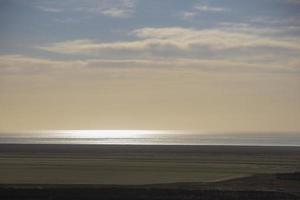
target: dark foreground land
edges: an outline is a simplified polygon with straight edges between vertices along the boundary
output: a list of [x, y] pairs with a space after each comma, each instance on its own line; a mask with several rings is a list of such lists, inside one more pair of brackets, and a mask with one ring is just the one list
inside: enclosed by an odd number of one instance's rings
[[144, 199], [241, 199], [300, 199], [300, 170], [300, 147], [265, 147], [243, 146], [159, 146], [119, 145], [40, 145], [0, 144], [0, 199], [6, 200], [23, 199]]
[[268, 199], [277, 200], [295, 200], [300, 199], [300, 173], [290, 173], [288, 174], [279, 174], [259, 175], [211, 183], [180, 183], [166, 184], [144, 185], [127, 186], [107, 185], [0, 185], [0, 199], [5, 200], [29, 199], [32, 200], [47, 200], [51, 199], [56, 200], [63, 200], [108, 199], [136, 199], [140, 200], [147, 199], [170, 199], [211, 200], [227, 200], [231, 199], [254, 200], [264, 200]]
[[28, 199], [33, 200], [47, 200], [51, 199], [56, 200], [88, 200], [101, 199], [108, 200], [112, 199], [139, 200], [155, 199], [170, 200], [168, 199], [177, 200], [189, 199], [192, 200], [260, 200], [296, 200], [300, 198], [294, 195], [284, 193], [276, 192], [250, 191], [219, 191], [187, 190], [178, 190], [156, 189], [87, 189], [47, 189], [41, 190], [27, 189], [25, 190], [2, 190], [0, 195], [1, 199], [6, 200]]

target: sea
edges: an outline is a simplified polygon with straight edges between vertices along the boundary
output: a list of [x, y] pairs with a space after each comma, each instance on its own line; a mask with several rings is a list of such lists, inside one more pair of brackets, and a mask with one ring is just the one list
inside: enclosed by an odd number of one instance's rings
[[260, 132], [252, 133], [208, 133], [188, 131], [153, 130], [48, 130], [44, 131], [31, 131], [16, 133], [0, 133], [0, 144], [96, 144], [103, 145], [107, 144], [112, 145], [187, 145], [233, 145], [256, 146], [300, 146], [300, 133], [258, 133]]

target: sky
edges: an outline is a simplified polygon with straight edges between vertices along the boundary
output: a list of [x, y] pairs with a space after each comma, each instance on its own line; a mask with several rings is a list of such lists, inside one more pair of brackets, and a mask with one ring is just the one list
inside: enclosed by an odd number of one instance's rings
[[282, 132], [300, 132], [300, 0], [158, 0], [17, 0], [0, 0], [0, 132], [18, 132], [36, 130], [71, 129], [105, 129], [180, 130], [204, 132]]

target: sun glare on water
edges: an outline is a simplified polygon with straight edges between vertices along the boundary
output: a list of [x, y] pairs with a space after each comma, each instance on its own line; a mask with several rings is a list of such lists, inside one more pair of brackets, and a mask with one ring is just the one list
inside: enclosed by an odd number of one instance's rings
[[157, 134], [168, 133], [167, 131], [155, 130], [55, 130], [57, 131], [52, 131], [60, 137], [82, 138], [137, 138], [144, 137], [147, 135], [152, 135]]

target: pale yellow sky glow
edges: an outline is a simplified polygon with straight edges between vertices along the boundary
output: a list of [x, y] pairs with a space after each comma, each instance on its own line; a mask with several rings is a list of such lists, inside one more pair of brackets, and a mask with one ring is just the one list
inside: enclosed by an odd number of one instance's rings
[[200, 1], [163, 1], [155, 3], [141, 0], [89, 1], [29, 1], [5, 1], [0, 9], [1, 16], [0, 49], [0, 132], [22, 132], [40, 130], [172, 130], [206, 132], [300, 132], [300, 29], [299, 4], [289, 0], [244, 2], [236, 1], [229, 4], [219, 1], [210, 4]]
[[290, 73], [285, 74], [229, 73], [202, 72], [192, 68], [175, 69], [137, 69], [128, 71], [124, 70], [118, 71], [113, 70], [86, 72], [74, 72], [70, 74], [55, 74], [44, 76], [39, 74], [26, 77], [15, 76], [2, 80], [0, 101], [2, 115], [0, 123], [2, 131], [11, 131], [61, 129], [142, 129], [193, 130], [219, 132], [239, 132], [264, 131], [268, 132], [289, 131], [300, 131], [299, 119], [300, 121], [299, 103], [300, 95], [297, 89], [300, 83], [299, 77]]

